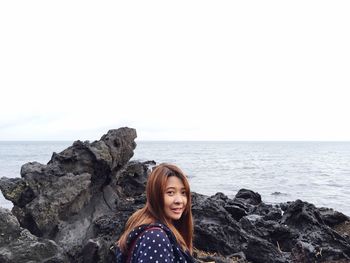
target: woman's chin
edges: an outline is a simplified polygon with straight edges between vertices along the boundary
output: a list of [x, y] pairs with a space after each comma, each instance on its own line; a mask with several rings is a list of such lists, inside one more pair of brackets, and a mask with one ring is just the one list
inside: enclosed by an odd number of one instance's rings
[[169, 216], [168, 217], [168, 218], [174, 221], [176, 221], [180, 219], [182, 215], [182, 212], [181, 214], [173, 213]]

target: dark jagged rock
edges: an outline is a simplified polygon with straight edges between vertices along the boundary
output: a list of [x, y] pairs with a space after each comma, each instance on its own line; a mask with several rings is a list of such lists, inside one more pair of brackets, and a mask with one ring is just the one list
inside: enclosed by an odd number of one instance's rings
[[210, 197], [194, 193], [192, 194], [193, 204], [192, 209], [194, 217], [195, 235], [194, 243], [198, 249], [210, 252], [216, 252], [226, 256], [241, 251], [241, 244], [246, 243], [247, 239], [247, 236], [245, 232], [240, 231], [236, 221], [224, 207], [225, 199], [220, 199], [223, 197], [227, 198], [221, 194]]
[[20, 179], [11, 179], [1, 178], [0, 186], [4, 196], [15, 204], [12, 211], [22, 226], [38, 237], [48, 238], [55, 242], [60, 247], [71, 262], [83, 262], [83, 251], [91, 251], [85, 247], [91, 248], [91, 243], [96, 244], [96, 254], [100, 262], [106, 262], [111, 241], [107, 239], [110, 234], [95, 240], [96, 236], [95, 229], [95, 221], [104, 216], [114, 216], [116, 209], [116, 201], [119, 197], [112, 182], [115, 175], [132, 157], [135, 146], [136, 130], [127, 128], [121, 128], [117, 130], [111, 130], [98, 141], [92, 143], [77, 141], [70, 147], [60, 153], [54, 153], [50, 161], [45, 165], [36, 162], [28, 163], [22, 166]]
[[242, 200], [244, 203], [253, 205], [257, 205], [261, 203], [262, 202], [260, 194], [247, 189], [242, 189], [236, 194], [235, 199]]
[[281, 223], [287, 225], [292, 230], [293, 230], [299, 234], [297, 241], [292, 251], [294, 258], [305, 258], [303, 257], [311, 258], [315, 260], [320, 258], [324, 259], [333, 260], [346, 259], [350, 261], [350, 244], [344, 238], [331, 228], [324, 222], [318, 209], [314, 205], [297, 199], [295, 202], [291, 202], [288, 208], [281, 219]]
[[63, 263], [66, 259], [59, 246], [53, 240], [39, 238], [32, 234], [26, 229], [22, 228], [14, 215], [8, 210], [0, 207], [0, 262], [4, 263], [21, 262], [30, 262]]
[[145, 186], [147, 181], [147, 177], [146, 175], [150, 172], [149, 167], [157, 164], [153, 161], [144, 162], [140, 164], [140, 162], [132, 161], [128, 163], [127, 168], [118, 173], [116, 180], [116, 185], [127, 197], [140, 195], [145, 192]]
[[248, 260], [253, 262], [260, 263], [270, 262], [273, 263], [281, 263], [288, 262], [289, 259], [279, 251], [278, 252], [278, 248], [266, 240], [261, 238], [251, 237], [249, 240], [247, 247], [245, 252]]
[[299, 230], [307, 230], [312, 231], [319, 228], [321, 226], [325, 224], [320, 215], [320, 214], [314, 205], [304, 202], [300, 200], [296, 200], [295, 202], [291, 202], [288, 208], [285, 212], [282, 218], [282, 223], [293, 227]]
[[216, 253], [211, 253], [195, 250], [193, 254], [198, 261], [199, 262], [207, 262], [226, 263], [246, 263], [248, 262], [245, 257], [244, 253], [235, 253], [227, 257], [225, 257]]
[[247, 211], [238, 205], [234, 204], [228, 204], [224, 206], [225, 210], [227, 210], [234, 219], [238, 221], [243, 217], [247, 215]]
[[[47, 165], [34, 162], [23, 165], [21, 171], [22, 178], [0, 178], [0, 187], [5, 197], [13, 202], [12, 215], [8, 210], [0, 209], [0, 262], [52, 262], [113, 262], [114, 258], [110, 248], [122, 233], [125, 224], [130, 215], [145, 204], [145, 183], [155, 161], [144, 162], [130, 161], [135, 145], [136, 131], [128, 128], [112, 130], [93, 143], [77, 141], [70, 147], [60, 153], [54, 153]], [[299, 200], [277, 205], [263, 204], [260, 194], [242, 188], [232, 200], [221, 192], [210, 197], [192, 192], [195, 233], [194, 240], [198, 262], [213, 261], [217, 262], [262, 263], [302, 262], [350, 262], [350, 222], [348, 217], [331, 209], [317, 208], [311, 204]]]
[[348, 217], [345, 215], [337, 211], [335, 211], [332, 209], [321, 207], [323, 208], [319, 208], [318, 210], [323, 221], [323, 222], [327, 224], [328, 226], [333, 227], [342, 223], [348, 220]]
[[2, 178], [2, 183], [0, 184], [0, 188], [1, 190], [4, 194], [5, 198], [12, 201], [14, 205], [18, 206], [19, 207], [23, 207], [28, 203], [33, 200], [35, 196], [33, 191], [32, 190], [26, 183], [22, 178]]

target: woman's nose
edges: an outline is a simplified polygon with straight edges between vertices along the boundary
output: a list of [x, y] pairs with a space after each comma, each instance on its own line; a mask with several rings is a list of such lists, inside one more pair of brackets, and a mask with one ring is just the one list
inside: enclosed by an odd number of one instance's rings
[[176, 195], [174, 201], [174, 203], [179, 204], [183, 202], [183, 199], [181, 195]]

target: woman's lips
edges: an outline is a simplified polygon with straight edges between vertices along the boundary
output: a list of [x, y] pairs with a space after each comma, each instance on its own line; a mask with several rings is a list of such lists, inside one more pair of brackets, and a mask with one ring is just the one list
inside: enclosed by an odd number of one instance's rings
[[172, 208], [174, 209], [170, 209], [175, 213], [178, 214], [182, 213], [183, 209], [184, 208]]

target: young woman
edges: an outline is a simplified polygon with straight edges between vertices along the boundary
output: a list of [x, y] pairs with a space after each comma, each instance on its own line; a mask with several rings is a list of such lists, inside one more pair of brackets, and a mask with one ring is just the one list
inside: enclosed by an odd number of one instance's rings
[[143, 208], [135, 212], [127, 221], [125, 231], [117, 242], [119, 250], [117, 254], [117, 262], [163, 263], [182, 262], [194, 262], [192, 256], [193, 223], [192, 219], [190, 186], [185, 175], [177, 166], [170, 164], [160, 164], [154, 168], [148, 178], [146, 189], [147, 202]]

